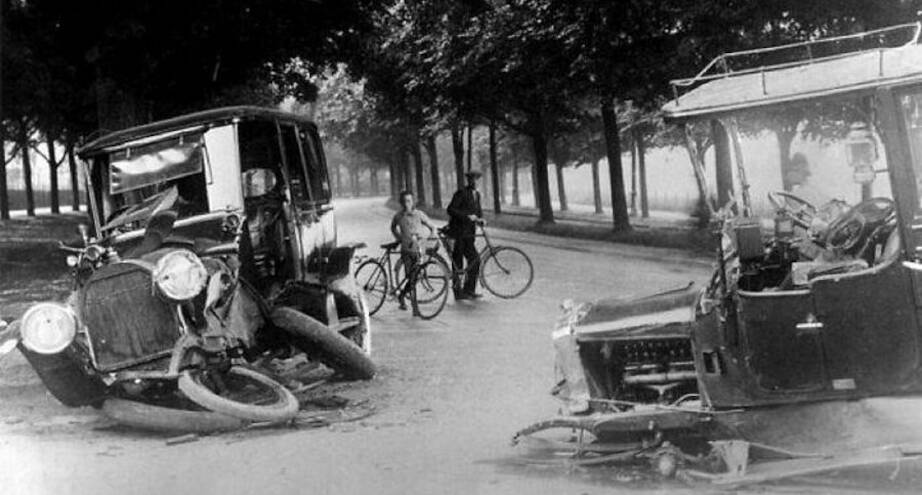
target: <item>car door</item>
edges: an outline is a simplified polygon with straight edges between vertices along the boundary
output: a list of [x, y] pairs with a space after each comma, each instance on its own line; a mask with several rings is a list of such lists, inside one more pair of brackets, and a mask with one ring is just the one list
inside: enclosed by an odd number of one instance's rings
[[879, 393], [900, 389], [914, 374], [919, 365], [919, 311], [922, 306], [922, 271], [909, 270], [902, 262], [908, 256], [915, 256], [922, 237], [922, 211], [919, 207], [915, 171], [922, 170], [922, 127], [909, 119], [904, 119], [901, 108], [914, 103], [908, 95], [897, 95], [887, 89], [879, 90], [875, 99], [882, 141], [885, 145], [888, 177], [879, 180], [889, 179], [894, 196], [903, 248], [902, 258], [894, 256], [859, 272], [819, 277], [811, 283], [816, 311], [816, 319], [821, 323], [827, 370], [832, 388], [836, 390], [852, 390], [861, 395]]
[[276, 123], [282, 159], [282, 163], [290, 199], [290, 213], [291, 229], [298, 273], [298, 278], [303, 278], [305, 271], [306, 248], [305, 243], [305, 230], [310, 223], [310, 219], [305, 217], [305, 211], [311, 199], [300, 146], [297, 140], [296, 126], [287, 123]]
[[302, 128], [293, 124], [281, 123], [279, 127], [279, 133], [285, 159], [285, 165], [289, 179], [294, 217], [296, 225], [302, 278], [318, 271], [323, 254], [335, 245], [336, 238], [328, 187], [325, 174], [318, 173], [324, 170], [319, 151]]

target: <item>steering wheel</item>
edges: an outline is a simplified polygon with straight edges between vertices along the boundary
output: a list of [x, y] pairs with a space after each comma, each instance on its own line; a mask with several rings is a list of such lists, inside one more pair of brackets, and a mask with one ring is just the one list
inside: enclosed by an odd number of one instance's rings
[[856, 246], [875, 228], [881, 223], [886, 221], [895, 213], [895, 203], [890, 198], [876, 197], [861, 202], [853, 207], [833, 222], [828, 229], [825, 241], [827, 247], [847, 252]]
[[779, 214], [785, 214], [791, 217], [795, 224], [805, 229], [809, 228], [817, 211], [816, 207], [804, 199], [791, 193], [783, 191], [768, 192], [768, 198]]

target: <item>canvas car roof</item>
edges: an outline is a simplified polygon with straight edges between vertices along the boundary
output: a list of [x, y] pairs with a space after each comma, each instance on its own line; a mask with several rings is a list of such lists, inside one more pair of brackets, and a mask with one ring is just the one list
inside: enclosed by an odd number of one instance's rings
[[[782, 104], [811, 99], [839, 96], [849, 93], [868, 93], [881, 86], [909, 84], [922, 81], [922, 45], [911, 44], [899, 47], [871, 50], [815, 61], [805, 61], [797, 65], [752, 70], [737, 74], [729, 73], [718, 77], [710, 76], [707, 81], [664, 105], [662, 109], [668, 119], [680, 120], [715, 116], [738, 110]], [[693, 80], [673, 82], [680, 86]]]
[[200, 129], [229, 122], [238, 119], [260, 119], [273, 120], [277, 119], [292, 122], [296, 122], [314, 126], [313, 122], [307, 117], [271, 108], [252, 106], [233, 106], [212, 109], [183, 115], [106, 134], [88, 143], [77, 150], [78, 155], [84, 158], [94, 155], [118, 146], [152, 136], [178, 131]]

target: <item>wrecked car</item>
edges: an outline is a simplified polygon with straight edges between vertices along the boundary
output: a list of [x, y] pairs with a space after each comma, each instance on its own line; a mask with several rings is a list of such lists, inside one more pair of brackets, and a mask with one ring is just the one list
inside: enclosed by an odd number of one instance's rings
[[356, 285], [349, 269], [355, 245], [337, 245], [336, 228], [325, 159], [315, 124], [300, 116], [264, 108], [230, 107], [186, 115], [105, 135], [78, 150], [85, 169], [91, 225], [81, 227], [81, 243], [62, 247], [73, 274], [73, 292], [66, 302], [41, 302], [31, 307], [4, 332], [4, 349], [17, 345], [52, 395], [68, 406], [94, 405], [123, 423], [154, 429], [226, 429], [250, 422], [280, 422], [292, 419], [299, 408], [296, 398], [259, 365], [298, 355], [326, 364], [344, 379], [369, 379], [375, 372], [370, 357], [370, 326], [361, 291]]
[[[832, 39], [722, 55], [693, 78], [674, 82], [677, 96], [662, 108], [667, 119], [683, 128], [697, 178], [706, 189], [717, 244], [714, 274], [703, 288], [691, 283], [648, 296], [565, 303], [553, 334], [558, 382], [552, 393], [564, 403], [564, 416], [519, 431], [517, 442], [546, 428], [574, 428], [589, 432], [606, 449], [579, 448], [580, 453], [605, 452], [617, 461], [652, 455], [673, 471], [684, 463], [699, 477], [727, 482], [758, 481], [843, 467], [919, 457], [912, 444], [922, 438], [922, 363], [919, 356], [922, 331], [922, 59], [918, 23]], [[711, 135], [713, 166], [704, 166], [695, 136], [702, 128]], [[718, 457], [720, 468], [707, 469], [694, 461], [708, 455]], [[783, 459], [774, 463], [749, 463], [764, 457]], [[783, 132], [793, 133], [779, 152]]]

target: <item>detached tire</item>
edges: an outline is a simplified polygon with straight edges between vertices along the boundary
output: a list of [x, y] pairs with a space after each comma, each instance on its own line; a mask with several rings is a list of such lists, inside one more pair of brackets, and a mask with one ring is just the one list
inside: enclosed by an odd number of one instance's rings
[[249, 422], [241, 419], [210, 411], [195, 411], [163, 407], [135, 401], [109, 398], [103, 403], [102, 410], [103, 414], [120, 424], [130, 427], [150, 431], [176, 433], [194, 433], [205, 434], [243, 429]]
[[375, 366], [370, 359], [356, 343], [334, 331], [330, 330], [328, 326], [309, 316], [289, 307], [279, 306], [272, 310], [270, 317], [273, 324], [293, 337], [293, 344], [301, 350], [325, 364], [350, 379], [371, 379], [375, 373]]
[[256, 371], [234, 365], [225, 374], [215, 376], [219, 378], [254, 385], [273, 396], [272, 402], [263, 404], [263, 397], [258, 397], [252, 404], [227, 395], [221, 395], [207, 386], [204, 382], [206, 376], [203, 372], [186, 370], [182, 372], [178, 380], [178, 387], [187, 398], [206, 409], [232, 417], [254, 422], [281, 423], [293, 420], [300, 407], [299, 402], [289, 390], [274, 380]]

